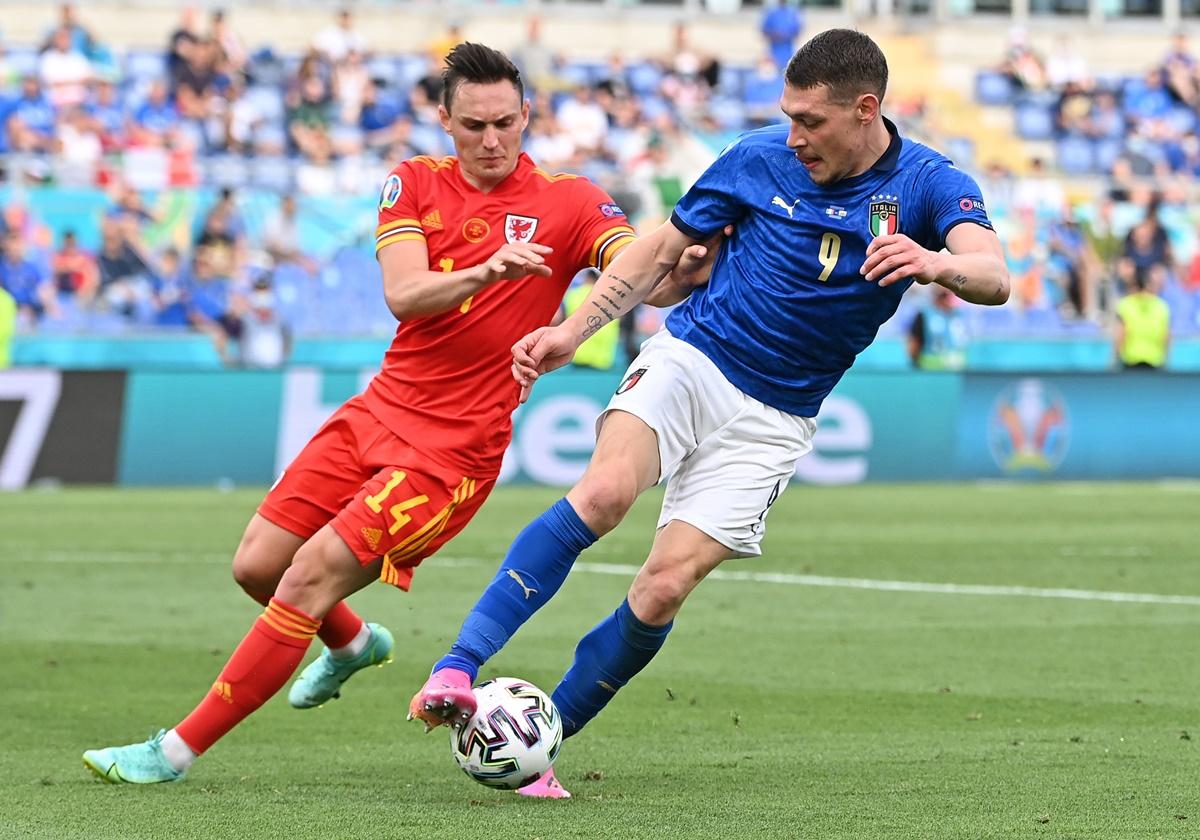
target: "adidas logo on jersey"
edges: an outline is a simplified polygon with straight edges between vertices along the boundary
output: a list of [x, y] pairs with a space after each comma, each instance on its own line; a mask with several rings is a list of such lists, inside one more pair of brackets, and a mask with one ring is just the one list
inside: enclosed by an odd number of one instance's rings
[[423, 217], [420, 223], [422, 227], [431, 230], [440, 230], [444, 228], [439, 210], [435, 209]]

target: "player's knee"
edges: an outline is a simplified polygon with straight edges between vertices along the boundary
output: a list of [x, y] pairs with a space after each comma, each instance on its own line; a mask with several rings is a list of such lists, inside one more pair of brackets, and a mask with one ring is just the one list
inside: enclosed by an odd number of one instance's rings
[[275, 564], [267, 562], [257, 544], [257, 540], [250, 534], [246, 534], [236, 550], [231, 569], [234, 580], [246, 593], [257, 600], [261, 601], [273, 594], [281, 575], [281, 570], [277, 569]]
[[635, 580], [629, 594], [630, 605], [637, 618], [646, 624], [657, 626], [665, 624], [673, 619], [696, 584], [695, 577], [685, 563], [653, 563], [644, 567]]
[[587, 474], [567, 496], [579, 515], [598, 536], [613, 529], [620, 522], [636, 500], [638, 493], [635, 481], [610, 471], [601, 471]]

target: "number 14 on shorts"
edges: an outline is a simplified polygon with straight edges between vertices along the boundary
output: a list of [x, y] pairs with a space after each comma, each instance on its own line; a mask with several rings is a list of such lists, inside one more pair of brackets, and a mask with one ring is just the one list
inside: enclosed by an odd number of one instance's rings
[[[392, 505], [388, 509], [388, 514], [393, 520], [388, 529], [389, 535], [394, 535], [413, 519], [405, 512], [410, 509], [429, 502], [428, 496], [422, 494], [409, 497]], [[393, 470], [389, 479], [382, 489], [376, 494], [365, 497], [364, 502], [375, 514], [383, 513], [383, 504], [391, 494], [406, 478], [406, 472], [399, 470]]]

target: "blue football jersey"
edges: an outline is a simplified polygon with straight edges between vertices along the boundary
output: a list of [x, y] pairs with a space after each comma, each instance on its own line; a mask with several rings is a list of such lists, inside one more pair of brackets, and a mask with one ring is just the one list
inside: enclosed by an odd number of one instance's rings
[[878, 235], [902, 232], [926, 249], [941, 250], [948, 230], [964, 221], [991, 228], [980, 191], [974, 180], [933, 149], [899, 136], [893, 123], [885, 120], [893, 141], [872, 170], [830, 185], [817, 185], [786, 143], [788, 126], [773, 126], [746, 133], [728, 147], [678, 203], [671, 218], [676, 227], [690, 237], [704, 240], [732, 222], [736, 230], [719, 253], [708, 282], [671, 313], [666, 324], [672, 334], [703, 351], [735, 386], [758, 400], [792, 414], [811, 418], [847, 369], [895, 311], [911, 279], [882, 288], [859, 274], [869, 242]]

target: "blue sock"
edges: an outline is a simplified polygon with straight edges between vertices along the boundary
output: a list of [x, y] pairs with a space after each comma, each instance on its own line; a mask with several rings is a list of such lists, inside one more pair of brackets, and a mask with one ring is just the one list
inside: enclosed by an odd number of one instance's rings
[[557, 592], [580, 553], [597, 539], [564, 497], [532, 522], [516, 537], [497, 573], [465, 620], [456, 641], [448, 654], [435, 664], [434, 671], [448, 667], [468, 672], [473, 682], [482, 664], [500, 650], [516, 630]]
[[570, 737], [584, 727], [614, 697], [616, 692], [647, 665], [662, 646], [672, 626], [672, 622], [657, 627], [645, 624], [634, 615], [626, 600], [608, 617], [582, 638], [576, 649], [575, 661], [553, 693], [552, 699], [563, 717], [564, 737]]

